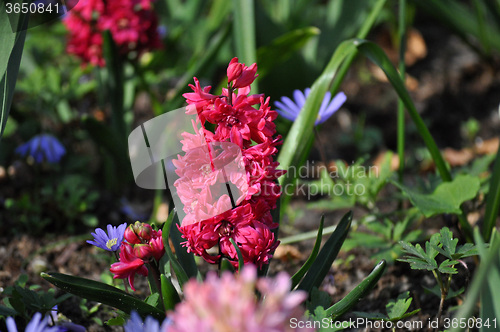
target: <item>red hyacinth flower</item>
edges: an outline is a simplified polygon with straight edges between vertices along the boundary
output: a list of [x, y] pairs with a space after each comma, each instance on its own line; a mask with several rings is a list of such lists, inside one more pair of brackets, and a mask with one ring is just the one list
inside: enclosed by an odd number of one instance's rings
[[132, 289], [135, 291], [134, 282], [135, 274], [137, 273], [144, 276], [148, 276], [148, 271], [145, 265], [143, 260], [134, 255], [134, 250], [130, 244], [126, 243], [122, 243], [121, 249], [119, 255], [120, 261], [112, 264], [110, 270], [114, 274], [113, 278], [123, 279], [127, 278]]

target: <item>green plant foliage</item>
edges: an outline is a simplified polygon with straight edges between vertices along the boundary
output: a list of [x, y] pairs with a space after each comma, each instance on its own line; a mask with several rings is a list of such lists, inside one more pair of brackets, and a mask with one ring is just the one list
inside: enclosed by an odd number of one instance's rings
[[359, 312], [354, 312], [357, 316], [374, 320], [384, 320], [394, 322], [410, 317], [421, 311], [418, 309], [408, 312], [413, 299], [409, 295], [408, 290], [407, 292], [400, 294], [396, 300], [390, 300], [386, 307], [386, 315], [378, 312], [371, 313]]
[[[477, 249], [470, 243], [457, 247], [458, 239], [454, 239], [452, 233], [447, 227], [443, 227], [440, 232], [431, 236], [430, 241], [425, 242], [425, 251], [419, 244], [413, 245], [402, 240], [400, 243], [407, 256], [398, 260], [409, 263], [412, 269], [425, 270], [432, 271], [440, 290], [440, 294], [441, 300], [437, 316], [440, 318], [442, 313], [444, 301], [449, 297], [452, 275], [459, 273], [455, 267], [458, 263], [459, 259], [470, 256], [477, 255]], [[440, 253], [447, 258], [438, 264], [436, 258]], [[453, 293], [457, 295], [461, 293], [461, 289]]]
[[[495, 230], [492, 232], [490, 245], [488, 249], [482, 237], [478, 228], [474, 229], [474, 237], [478, 252], [481, 259], [481, 263], [472, 280], [472, 282], [466, 295], [466, 299], [457, 312], [454, 317], [459, 321], [466, 320], [475, 315], [477, 299], [480, 299], [480, 307], [479, 316], [474, 327], [476, 327], [481, 331], [486, 331], [493, 330], [498, 328], [498, 317], [500, 317], [500, 299], [496, 295], [500, 291], [499, 287], [500, 283], [500, 238]], [[466, 327], [462, 327], [458, 325], [453, 327], [450, 331], [455, 332], [462, 331], [466, 331]]]
[[15, 285], [7, 287], [1, 294], [5, 296], [4, 300], [5, 306], [0, 306], [0, 316], [20, 316], [25, 320], [29, 321], [35, 312], [47, 313], [53, 309], [53, 307], [61, 303], [71, 297], [71, 294], [67, 294], [57, 297], [55, 295], [55, 289], [49, 289], [46, 293], [37, 289], [40, 287], [27, 287], [26, 283], [28, 279], [27, 275], [22, 274], [16, 282]]
[[[6, 11], [5, 3], [0, 4], [0, 34], [2, 37], [0, 45], [0, 134], [1, 139], [8, 117], [11, 105], [15, 87], [26, 35], [26, 29], [28, 22], [28, 15], [20, 13], [8, 15]], [[18, 32], [12, 32], [15, 27]]]
[[377, 219], [363, 224], [369, 232], [360, 231], [358, 227], [357, 232], [352, 232], [346, 241], [344, 249], [348, 251], [352, 248], [361, 247], [368, 249], [375, 250], [371, 257], [375, 259], [383, 259], [390, 263], [400, 257], [403, 252], [399, 243], [400, 241], [409, 242], [415, 242], [421, 237], [422, 231], [421, 229], [410, 230], [410, 227], [416, 218], [418, 213], [416, 209], [407, 212], [405, 218], [401, 221], [394, 222], [387, 218], [381, 220]]
[[338, 318], [350, 310], [363, 297], [374, 287], [380, 278], [383, 274], [386, 266], [386, 262], [382, 260], [375, 267], [370, 274], [343, 298], [343, 299], [336, 303], [326, 310], [326, 313], [334, 319]]
[[489, 190], [486, 203], [486, 208], [484, 220], [483, 232], [483, 236], [486, 241], [489, 240], [495, 225], [496, 220], [498, 216], [500, 209], [500, 146], [499, 146], [495, 162], [493, 167], [494, 171], [489, 184]]
[[331, 200], [322, 200], [318, 202], [309, 203], [307, 207], [317, 209], [334, 210], [344, 208], [351, 208], [358, 204], [368, 209], [373, 209], [379, 193], [383, 188], [393, 173], [390, 168], [392, 153], [387, 153], [377, 173], [373, 166], [367, 167], [363, 165], [364, 159], [360, 159], [349, 166], [340, 160], [335, 161], [336, 170], [332, 172], [328, 172], [325, 168], [321, 168], [320, 179], [306, 184], [312, 188], [319, 188], [320, 194], [328, 194]]
[[100, 302], [117, 308], [126, 312], [137, 311], [139, 315], [144, 318], [149, 315], [153, 316], [157, 319], [164, 319], [164, 312], [156, 307], [146, 303], [139, 299], [115, 287], [99, 282], [79, 277], [57, 273], [42, 273], [41, 276], [46, 280], [63, 290], [78, 296], [83, 297], [89, 300]]
[[306, 261], [303, 265], [292, 277], [292, 289], [294, 289], [298, 284], [314, 262], [318, 254], [321, 245], [321, 241], [323, 233], [324, 219], [324, 214], [321, 218], [315, 243], [312, 251], [310, 255]]
[[263, 75], [272, 70], [275, 65], [285, 61], [287, 59], [295, 52], [302, 48], [309, 41], [315, 36], [320, 35], [320, 30], [315, 27], [307, 27], [294, 30], [286, 33], [272, 41], [270, 45], [260, 47], [257, 51], [257, 56], [259, 67], [259, 75]]
[[439, 184], [432, 194], [426, 194], [418, 193], [411, 189], [394, 181], [391, 182], [406, 194], [414, 206], [416, 206], [427, 218], [437, 214], [449, 213], [460, 214], [461, 212], [460, 207], [463, 202], [473, 199], [478, 193], [480, 186], [479, 178], [468, 175], [459, 175], [451, 182], [446, 182]]
[[303, 279], [298, 286], [298, 289], [306, 290], [309, 294], [314, 287], [319, 287], [321, 283], [330, 269], [332, 264], [336, 257], [349, 231], [352, 219], [352, 212], [348, 212], [340, 221], [334, 233], [330, 237], [325, 244], [314, 261], [314, 262]]

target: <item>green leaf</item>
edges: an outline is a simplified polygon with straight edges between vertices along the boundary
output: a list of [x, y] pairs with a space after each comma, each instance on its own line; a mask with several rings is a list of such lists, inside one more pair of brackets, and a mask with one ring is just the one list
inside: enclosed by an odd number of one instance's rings
[[454, 268], [454, 265], [458, 264], [458, 261], [446, 259], [446, 260], [441, 263], [438, 268], [439, 272], [449, 274], [456, 274], [458, 269]]
[[[233, 29], [234, 35], [234, 41], [236, 45], [236, 54], [239, 58], [239, 62], [245, 62], [247, 66], [257, 62], [257, 60], [255, 30], [255, 16], [254, 9], [255, 5], [253, 0], [236, 0], [232, 2], [234, 17]], [[257, 93], [258, 91], [257, 82], [254, 82], [252, 86], [252, 93]], [[231, 3], [227, 4], [231, 6]]]
[[41, 276], [46, 280], [65, 291], [88, 300], [99, 302], [119, 309], [125, 312], [129, 313], [135, 309], [143, 319], [149, 315], [153, 316], [154, 318], [163, 320], [165, 316], [164, 312], [117, 288], [103, 283], [88, 279], [59, 273], [46, 273], [42, 272]]
[[[15, 13], [7, 14], [4, 1], [0, 6], [0, 34], [2, 37], [0, 44], [0, 130], [0, 141], [7, 122], [8, 117], [12, 102], [13, 95], [17, 79], [18, 72], [22, 56], [28, 21], [28, 15], [20, 13], [16, 14]], [[13, 27], [17, 27], [16, 32], [13, 32]]]
[[327, 307], [331, 305], [331, 301], [332, 301], [330, 296], [327, 292], [319, 290], [318, 288], [314, 287], [311, 291], [310, 298], [306, 303], [306, 308], [311, 311], [318, 307]]
[[[430, 288], [423, 286], [422, 287], [428, 292], [432, 294], [433, 294], [439, 298], [441, 297], [441, 290], [439, 285], [437, 284]], [[446, 297], [446, 300], [456, 297], [461, 294], [464, 293], [465, 289], [464, 287], [459, 288], [461, 289], [456, 290], [456, 291], [450, 288]]]
[[11, 308], [5, 306], [1, 306], [0, 304], [0, 316], [8, 317], [9, 316], [14, 316], [18, 314], [19, 313], [15, 310]]
[[133, 180], [132, 171], [131, 167], [123, 167], [123, 165], [130, 165], [130, 160], [128, 156], [127, 140], [121, 140], [116, 131], [110, 126], [98, 121], [92, 117], [87, 117], [83, 119], [84, 128], [89, 132], [91, 138], [92, 138], [102, 151], [105, 162], [109, 163], [113, 177], [105, 179], [109, 181], [108, 186], [117, 187], [125, 185]]
[[237, 253], [238, 261], [238, 271], [242, 269], [244, 265], [244, 262], [243, 257], [239, 248], [233, 238], [230, 238], [230, 241], [234, 248]]
[[486, 198], [486, 209], [484, 217], [483, 232], [483, 236], [485, 241], [489, 241], [491, 236], [492, 231], [495, 227], [497, 218], [500, 210], [500, 144], [498, 150], [493, 168], [494, 170], [489, 183], [489, 191]]
[[[278, 159], [281, 168], [286, 170], [292, 166], [296, 166], [301, 156], [296, 154], [297, 151], [302, 151], [312, 135], [312, 131], [322, 102], [325, 94], [328, 90], [339, 67], [347, 56], [356, 52], [356, 45], [352, 42], [344, 42], [338, 46], [330, 61], [325, 69], [312, 86], [310, 93], [301, 111], [292, 126], [281, 149]], [[292, 183], [294, 179], [287, 177], [280, 177], [279, 182], [283, 186], [288, 183]]]
[[175, 213], [173, 220], [170, 230], [171, 239], [174, 246], [178, 262], [182, 267], [186, 274], [188, 278], [196, 278], [199, 272], [194, 257], [193, 253], [188, 253], [186, 248], [180, 244], [185, 241], [181, 236], [181, 234], [177, 226], [178, 224], [178, 217]]
[[118, 317], [112, 318], [107, 321], [106, 324], [109, 326], [123, 326], [125, 323], [126, 322], [124, 318], [120, 316]]
[[146, 298], [145, 303], [146, 303], [152, 306], [157, 307], [158, 307], [159, 301], [159, 297], [160, 299], [159, 293], [154, 293], [152, 294]]
[[[429, 242], [426, 243], [427, 253], [423, 250], [419, 244], [413, 245], [404, 241], [400, 241], [401, 246], [406, 254], [411, 255], [397, 260], [409, 263], [412, 269], [427, 270], [431, 271], [438, 268], [437, 262], [435, 260], [437, 253], [434, 249], [430, 247]], [[435, 236], [433, 241], [431, 237], [431, 243], [438, 239]]]
[[379, 262], [368, 276], [341, 300], [326, 310], [328, 315], [335, 319], [347, 312], [363, 297], [374, 287], [382, 275], [385, 269], [386, 264], [387, 263], [383, 260]]
[[[494, 38], [499, 32], [494, 25], [488, 24], [482, 27], [473, 11], [463, 3], [451, 0], [430, 0], [428, 1], [414, 1], [417, 5], [424, 9], [429, 13], [434, 16], [445, 25], [449, 27], [462, 38], [467, 41], [480, 53], [484, 54], [484, 51], [474, 46], [477, 43], [471, 43], [470, 37], [472, 36], [478, 39], [483, 43], [487, 43], [482, 45], [485, 47], [488, 45], [500, 51], [500, 41], [496, 38]], [[482, 40], [481, 35], [485, 36], [486, 40]]]
[[451, 259], [452, 259], [452, 255], [455, 254], [456, 249], [458, 241], [458, 239], [454, 239], [453, 236], [452, 232], [447, 227], [443, 227], [440, 232], [441, 236], [441, 242], [443, 245], [443, 250], [448, 254], [444, 256], [446, 256]]
[[117, 47], [113, 39], [111, 32], [108, 30], [103, 33], [103, 51], [106, 64], [106, 68], [107, 72], [106, 79], [103, 83], [106, 90], [107, 96], [106, 102], [109, 100], [112, 112], [111, 117], [113, 129], [120, 140], [126, 141], [129, 131], [126, 125], [124, 117], [125, 113], [124, 106], [124, 67]]
[[311, 38], [320, 34], [320, 30], [314, 26], [310, 27], [301, 28], [290, 31], [272, 41], [270, 45], [260, 47], [257, 51], [257, 55], [259, 70], [259, 75], [265, 76], [276, 64], [282, 63], [285, 61], [295, 52], [302, 48]]
[[452, 258], [455, 259], [460, 259], [466, 257], [478, 255], [478, 251], [476, 247], [472, 244], [470, 243], [466, 243], [465, 245], [459, 246], [456, 252], [453, 256]]
[[419, 309], [415, 310], [409, 313], [407, 311], [411, 305], [412, 299], [409, 295], [408, 290], [407, 292], [400, 294], [396, 300], [397, 301], [390, 301], [386, 306], [387, 315], [390, 321], [397, 321], [410, 316], [421, 310]]
[[320, 222], [316, 239], [313, 249], [310, 255], [306, 261], [300, 269], [293, 275], [291, 279], [292, 283], [292, 290], [296, 287], [302, 278], [309, 269], [313, 263], [317, 256], [321, 245], [321, 241], [323, 232], [324, 220], [324, 215], [322, 215]]
[[362, 318], [366, 318], [372, 320], [387, 320], [388, 317], [384, 314], [377, 312], [363, 312], [353, 311], [353, 315], [354, 314], [357, 316]]
[[163, 274], [162, 273], [160, 277], [161, 279], [161, 289], [163, 301], [164, 306], [165, 310], [172, 310], [174, 309], [176, 304], [180, 302], [179, 293], [178, 295], [177, 291], [172, 283], [170, 279]]
[[480, 183], [479, 178], [466, 175], [458, 175], [453, 181], [442, 183], [436, 188], [432, 194], [424, 194], [418, 193], [413, 190], [394, 181], [391, 182], [402, 190], [408, 197], [414, 206], [416, 206], [427, 218], [437, 214], [449, 213], [460, 214], [461, 212], [460, 207], [462, 203], [475, 197], [479, 191]]
[[310, 293], [314, 286], [318, 288], [330, 269], [349, 231], [352, 219], [352, 212], [350, 211], [344, 215], [334, 232], [327, 241], [319, 253], [313, 264], [302, 281], [297, 287]]
[[175, 210], [172, 210], [163, 226], [162, 231], [162, 236], [163, 244], [172, 267], [178, 280], [181, 287], [187, 282], [189, 278], [188, 276], [172, 251], [170, 247], [169, 239], [170, 231], [173, 227], [173, 222], [175, 214]]
[[[322, 323], [325, 319], [329, 322], [331, 321], [330, 320], [329, 316], [323, 306], [319, 306], [315, 308], [313, 313], [311, 315], [310, 311], [306, 311], [306, 317], [307, 317], [309, 321], [314, 321]], [[340, 327], [331, 326], [331, 325], [327, 327], [322, 326], [319, 330], [316, 331], [320, 332], [327, 332], [340, 331], [351, 327], [354, 323], [355, 322], [343, 321]]]
[[392, 300], [386, 305], [386, 309], [387, 315], [382, 314], [377, 312], [372, 313], [358, 312], [354, 312], [357, 316], [375, 320], [384, 320], [394, 322], [404, 319], [413, 315], [420, 311], [420, 309], [417, 309], [410, 312], [406, 312], [410, 307], [412, 300], [411, 296], [409, 299], [409, 291], [404, 293], [400, 294], [396, 300]]

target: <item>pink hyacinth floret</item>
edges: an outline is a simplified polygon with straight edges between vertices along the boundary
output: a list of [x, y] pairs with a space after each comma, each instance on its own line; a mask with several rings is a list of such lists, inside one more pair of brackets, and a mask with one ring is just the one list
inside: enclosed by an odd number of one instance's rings
[[[170, 332], [178, 332], [197, 331], [202, 332], [225, 331], [255, 332], [268, 331], [282, 332], [291, 331], [315, 331], [307, 328], [292, 329], [290, 322], [293, 318], [300, 320], [304, 318], [304, 310], [301, 304], [307, 297], [307, 293], [303, 291], [290, 291], [291, 283], [290, 278], [284, 271], [273, 278], [265, 278], [257, 279], [256, 266], [249, 265], [244, 267], [240, 273], [236, 275], [226, 272], [220, 278], [214, 273], [209, 273], [203, 283], [193, 280], [188, 281], [184, 287], [184, 301], [178, 304], [175, 309], [168, 317], [173, 321], [168, 330]], [[260, 295], [260, 300], [256, 294], [256, 289]]]
[[125, 241], [120, 245], [119, 261], [111, 265], [110, 270], [113, 274], [113, 278], [127, 279], [133, 291], [135, 291], [134, 282], [136, 273], [147, 277], [148, 273], [147, 264], [157, 264], [165, 253], [161, 230], [155, 231], [149, 224], [138, 222], [130, 225], [125, 229], [124, 236]]
[[[210, 263], [218, 263], [222, 257], [227, 258], [235, 268], [238, 264], [237, 252], [231, 243], [231, 238], [235, 241], [243, 257], [244, 263], [252, 263], [260, 268], [269, 262], [279, 242], [272, 231], [279, 225], [272, 220], [271, 212], [276, 206], [281, 190], [277, 180], [285, 172], [277, 169], [279, 163], [274, 160], [281, 137], [276, 135], [275, 120], [278, 114], [269, 107], [269, 99], [262, 95], [250, 95], [250, 86], [256, 77], [257, 65], [245, 66], [234, 57], [227, 68], [228, 86], [219, 96], [210, 93], [211, 86], [202, 87], [198, 79], [194, 78], [195, 85], [190, 85], [193, 92], [183, 94], [187, 101], [186, 114], [198, 115], [198, 123], [193, 122], [194, 134], [183, 133], [182, 148], [185, 154], [180, 154], [173, 161], [178, 178], [174, 184], [185, 214], [181, 221], [179, 229], [186, 240], [183, 244], [188, 251], [200, 256]], [[209, 131], [205, 128], [206, 123], [214, 124], [214, 132]], [[228, 192], [226, 184], [230, 184], [231, 196]]]
[[83, 65], [90, 64], [101, 66], [105, 65], [103, 54], [103, 32], [109, 30], [121, 56], [132, 54], [137, 57], [145, 52], [162, 47], [158, 31], [158, 19], [151, 6], [152, 0], [80, 0], [76, 6], [67, 13], [64, 23], [69, 32], [67, 48], [67, 52], [81, 58]]

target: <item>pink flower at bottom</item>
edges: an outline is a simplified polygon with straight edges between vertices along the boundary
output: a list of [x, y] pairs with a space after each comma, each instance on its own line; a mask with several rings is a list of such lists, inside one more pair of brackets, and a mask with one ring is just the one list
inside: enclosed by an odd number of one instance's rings
[[[172, 324], [169, 328], [169, 332], [220, 332], [227, 331], [250, 332], [260, 332], [264, 331], [281, 332], [296, 330], [301, 331], [313, 331], [313, 329], [292, 329], [290, 322], [292, 318], [303, 319], [304, 309], [301, 305], [308, 295], [303, 291], [290, 291], [291, 284], [290, 278], [286, 273], [282, 273], [274, 278], [267, 278], [257, 279], [256, 268], [251, 265], [247, 265], [238, 276], [225, 271], [220, 279], [215, 273], [208, 274], [206, 280], [202, 283], [192, 280], [185, 284], [184, 291], [185, 297], [184, 301], [178, 304], [175, 309], [169, 316], [172, 320]], [[256, 289], [261, 294], [259, 299], [256, 294]]]

